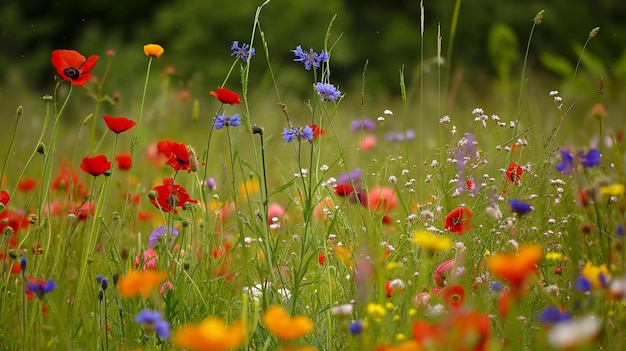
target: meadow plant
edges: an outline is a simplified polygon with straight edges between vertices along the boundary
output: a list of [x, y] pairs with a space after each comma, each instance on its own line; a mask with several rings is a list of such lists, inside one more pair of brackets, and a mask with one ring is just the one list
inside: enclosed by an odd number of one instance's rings
[[[99, 67], [97, 54], [86, 58], [75, 50], [54, 50], [50, 60], [57, 75], [54, 93], [44, 97], [45, 116], [40, 136], [25, 163], [12, 160], [15, 142], [12, 138], [2, 168], [0, 215], [2, 277], [0, 349], [185, 350], [569, 350], [621, 349], [625, 348], [626, 294], [622, 133], [603, 128], [600, 121], [612, 113], [596, 104], [591, 114], [598, 124], [598, 133], [568, 141], [559, 135], [568, 115], [584, 115], [569, 98], [547, 88], [535, 101], [522, 99], [527, 75], [523, 64], [519, 104], [509, 120], [478, 107], [468, 111], [447, 111], [445, 116], [413, 116], [401, 70], [402, 113], [395, 113], [386, 106], [375, 106], [379, 118], [366, 114], [366, 63], [358, 118], [347, 118], [344, 111], [358, 94], [335, 85], [331, 71], [333, 54], [332, 19], [321, 52], [296, 46], [293, 59], [310, 79], [310, 94], [304, 102], [283, 99], [259, 16], [268, 0], [256, 10], [250, 42], [229, 39], [233, 64], [221, 84], [201, 98], [216, 107], [208, 118], [195, 106], [189, 132], [160, 135], [151, 129], [154, 121], [169, 127], [176, 122], [154, 115], [151, 105], [151, 67], [168, 58], [161, 44], [144, 45], [148, 66], [138, 111], [114, 111], [128, 117], [99, 116], [100, 105], [108, 96], [103, 86], [115, 53], [109, 51], [106, 68]], [[71, 133], [59, 139], [60, 121], [71, 105], [71, 96], [83, 88], [94, 100], [93, 127], [88, 147], [75, 147], [76, 158], [58, 157], [57, 144], [85, 144]], [[260, 112], [248, 95], [256, 88], [248, 78], [251, 67], [262, 63], [263, 55], [274, 87], [276, 106]], [[552, 134], [544, 138], [528, 116], [526, 104], [544, 106], [541, 117], [556, 123]], [[303, 104], [309, 116], [294, 115], [291, 104]], [[27, 109], [18, 106], [13, 135]], [[533, 21], [530, 38], [544, 17], [541, 11]], [[105, 140], [113, 132], [115, 139], [110, 146]], [[263, 114], [283, 117], [262, 119]]]

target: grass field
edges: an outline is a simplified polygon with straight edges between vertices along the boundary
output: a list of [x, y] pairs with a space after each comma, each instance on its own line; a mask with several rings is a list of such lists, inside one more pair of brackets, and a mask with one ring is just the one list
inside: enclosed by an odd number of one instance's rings
[[[520, 66], [517, 79], [490, 81], [479, 87], [469, 87], [445, 65], [430, 66], [431, 74], [408, 78], [399, 69], [398, 91], [371, 95], [365, 69], [362, 87], [343, 87], [332, 84], [332, 41], [323, 48], [293, 48], [294, 62], [311, 79], [294, 81], [312, 86], [305, 98], [291, 92], [291, 80], [274, 70], [269, 48], [255, 20], [249, 43], [232, 42], [233, 67], [209, 94], [176, 84], [176, 75], [166, 68], [167, 47], [149, 43], [144, 48], [147, 70], [126, 81], [106, 81], [116, 52], [90, 53], [59, 49], [51, 53], [51, 69], [57, 74], [55, 90], [50, 95], [6, 89], [5, 114], [0, 215], [2, 276], [0, 348], [8, 350], [340, 350], [618, 350], [624, 348], [626, 277], [624, 270], [624, 175], [619, 93], [624, 88], [581, 70], [563, 83]], [[259, 88], [249, 81], [251, 61], [266, 61], [267, 78]], [[11, 96], [27, 105], [10, 107]], [[540, 13], [529, 31], [539, 30]]]

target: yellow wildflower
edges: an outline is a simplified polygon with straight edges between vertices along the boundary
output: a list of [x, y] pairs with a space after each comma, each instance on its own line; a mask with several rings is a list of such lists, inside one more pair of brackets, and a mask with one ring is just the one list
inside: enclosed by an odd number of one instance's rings
[[419, 230], [414, 233], [412, 241], [424, 250], [425, 250], [431, 253], [445, 251], [451, 248], [453, 244], [452, 239], [448, 238], [450, 237], [439, 236], [425, 230]]
[[600, 191], [602, 195], [609, 196], [622, 196], [624, 193], [625, 188], [623, 184], [618, 183], [609, 186], [605, 186], [600, 188]]
[[563, 259], [563, 254], [559, 252], [550, 252], [546, 254], [545, 259], [549, 261], [557, 262], [557, 263], [562, 261]]
[[592, 263], [588, 262], [583, 269], [582, 276], [590, 282], [593, 288], [600, 288], [606, 285], [608, 280], [610, 277], [610, 272], [605, 264], [598, 266], [594, 266]]
[[368, 314], [374, 317], [378, 317], [379, 318], [385, 316], [386, 312], [386, 310], [382, 305], [374, 303], [370, 303], [366, 306], [366, 310]]

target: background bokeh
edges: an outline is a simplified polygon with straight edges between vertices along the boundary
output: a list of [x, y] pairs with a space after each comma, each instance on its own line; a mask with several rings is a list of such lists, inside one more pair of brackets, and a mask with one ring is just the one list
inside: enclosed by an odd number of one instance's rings
[[[310, 95], [311, 74], [293, 61], [292, 49], [299, 45], [306, 49], [323, 50], [328, 27], [332, 23], [327, 45], [331, 52], [332, 82], [344, 92], [358, 114], [361, 87], [378, 115], [386, 108], [400, 109], [400, 70], [406, 82], [409, 108], [421, 107], [423, 114], [467, 113], [477, 105], [492, 113], [515, 113], [524, 57], [534, 16], [542, 9], [546, 11], [542, 22], [533, 33], [525, 75], [534, 78], [524, 82], [535, 96], [547, 97], [548, 90], [559, 90], [563, 96], [574, 96], [581, 92], [597, 91], [601, 79], [605, 87], [604, 102], [609, 110], [622, 108], [625, 91], [617, 84], [626, 78], [626, 25], [626, 2], [614, 0], [586, 1], [553, 0], [549, 1], [478, 0], [462, 1], [451, 60], [437, 69], [437, 41], [438, 29], [442, 38], [442, 56], [450, 49], [450, 30], [456, 0], [424, 1], [424, 34], [420, 29], [420, 2], [412, 0], [377, 1], [369, 0], [340, 0], [308, 1], [272, 0], [262, 11], [254, 42], [258, 54], [251, 62], [250, 93], [265, 100], [276, 98], [264, 51], [261, 30], [268, 47], [269, 57], [281, 95], [303, 101]], [[43, 106], [30, 104], [30, 98], [52, 93], [55, 72], [50, 62], [50, 51], [60, 48], [76, 49], [85, 55], [97, 54], [103, 57], [94, 71], [96, 77], [104, 73], [107, 49], [116, 51], [104, 93], [121, 97], [117, 108], [104, 107], [103, 113], [130, 115], [137, 111], [137, 103], [145, 75], [146, 60], [141, 47], [146, 43], [159, 43], [165, 47], [165, 55], [153, 66], [153, 76], [163, 77], [167, 68], [173, 73], [165, 84], [180, 90], [181, 104], [200, 98], [201, 112], [209, 99], [208, 92], [222, 83], [233, 62], [229, 48], [233, 41], [250, 42], [255, 12], [262, 0], [189, 0], [83, 1], [3, 0], [0, 4], [0, 110], [3, 116], [13, 114], [18, 104], [43, 112]], [[589, 42], [574, 81], [573, 76], [584, 44], [594, 27], [601, 27], [598, 36]], [[236, 90], [240, 89], [237, 66], [225, 86]], [[577, 106], [587, 112], [597, 100], [583, 96]], [[454, 88], [454, 103], [433, 102], [449, 93], [447, 86]], [[73, 116], [70, 110], [70, 120], [83, 119], [84, 115]], [[363, 69], [367, 61], [366, 81], [363, 85]], [[306, 107], [301, 104], [294, 109], [306, 112]], [[191, 105], [184, 112], [190, 115]]]

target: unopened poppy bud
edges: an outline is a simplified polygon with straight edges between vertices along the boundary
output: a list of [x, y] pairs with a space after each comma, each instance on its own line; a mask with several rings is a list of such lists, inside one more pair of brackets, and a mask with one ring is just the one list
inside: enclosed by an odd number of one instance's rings
[[9, 251], [9, 256], [13, 259], [17, 259], [18, 255], [17, 251], [13, 249]]
[[103, 175], [106, 177], [110, 176], [111, 175], [111, 171], [109, 170], [104, 172], [103, 171]]
[[258, 126], [259, 125], [254, 124], [252, 127], [252, 130], [253, 134], [258, 134], [263, 135], [263, 128]]
[[37, 222], [38, 218], [39, 217], [35, 214], [29, 214], [28, 219], [30, 224], [35, 224]]
[[183, 227], [188, 227], [190, 223], [188, 219], [185, 219], [181, 222], [182, 226]]
[[16, 114], [18, 118], [23, 114], [23, 106], [20, 105], [17, 107]]
[[46, 101], [52, 101], [53, 99], [53, 97], [51, 95], [47, 94], [43, 96], [43, 100]]
[[38, 153], [45, 156], [45, 150], [46, 148], [44, 143], [42, 142], [41, 141], [38, 145], [36, 150], [37, 152]]
[[67, 217], [70, 222], [72, 222], [76, 221], [77, 218], [76, 214], [73, 213], [69, 213]]
[[106, 54], [108, 57], [112, 57], [115, 56], [116, 53], [114, 49], [108, 49], [106, 53]]
[[3, 234], [7, 236], [12, 236], [14, 233], [14, 231], [12, 227], [8, 226], [6, 227], [5, 228]]
[[150, 190], [148, 193], [148, 195], [149, 199], [154, 200], [156, 200], [158, 197], [158, 193], [154, 190]]

